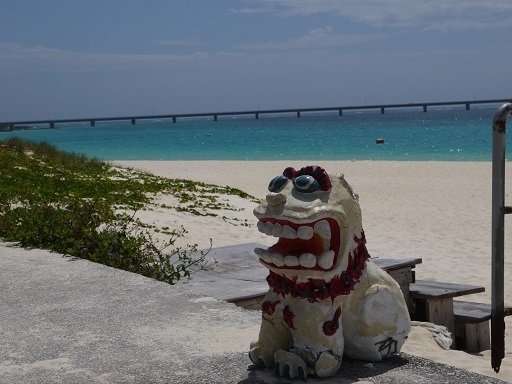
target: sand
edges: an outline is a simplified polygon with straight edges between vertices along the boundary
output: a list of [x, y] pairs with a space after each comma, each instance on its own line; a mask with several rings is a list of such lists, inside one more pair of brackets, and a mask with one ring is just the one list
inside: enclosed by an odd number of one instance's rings
[[[416, 278], [423, 279], [485, 286], [486, 292], [465, 297], [464, 300], [490, 303], [491, 287], [491, 162], [383, 162], [361, 161], [324, 161], [319, 164], [331, 172], [342, 173], [359, 195], [368, 250], [373, 257], [421, 257], [424, 262], [416, 267]], [[259, 198], [264, 198], [269, 181], [289, 166], [300, 168], [312, 162], [305, 161], [121, 161], [115, 163], [172, 178], [182, 178], [239, 188]], [[153, 211], [143, 213], [145, 219], [159, 225], [174, 227], [182, 225], [188, 230], [186, 242], [198, 244], [199, 248], [207, 248], [211, 237], [214, 247], [251, 242], [271, 244], [272, 240], [256, 231], [252, 210], [257, 204], [232, 197], [222, 197], [241, 209], [226, 215], [239, 220], [248, 220], [249, 227], [238, 225], [233, 221], [207, 217], [199, 217], [183, 213], [172, 214]], [[430, 332], [420, 327], [414, 327], [402, 351], [507, 381], [512, 382], [512, 317], [506, 319], [506, 350], [500, 373], [496, 374], [490, 367], [490, 350], [477, 354], [441, 349], [432, 338]], [[512, 305], [512, 258], [506, 256], [505, 275], [505, 299], [507, 304]], [[512, 252], [512, 236], [505, 236], [505, 249]], [[508, 180], [512, 180], [512, 171], [507, 171]], [[508, 203], [512, 204], [512, 196], [507, 193]]]

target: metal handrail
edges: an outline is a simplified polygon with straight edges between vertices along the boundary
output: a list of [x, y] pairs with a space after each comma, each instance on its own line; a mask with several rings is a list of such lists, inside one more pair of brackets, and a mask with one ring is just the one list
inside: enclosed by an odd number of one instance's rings
[[497, 372], [499, 372], [502, 359], [504, 358], [505, 352], [504, 274], [504, 215], [512, 210], [505, 206], [504, 200], [505, 192], [505, 147], [506, 121], [507, 117], [512, 115], [512, 103], [507, 103], [499, 107], [494, 116], [493, 121], [493, 145], [492, 168], [492, 270], [491, 325], [491, 364], [493, 369]]

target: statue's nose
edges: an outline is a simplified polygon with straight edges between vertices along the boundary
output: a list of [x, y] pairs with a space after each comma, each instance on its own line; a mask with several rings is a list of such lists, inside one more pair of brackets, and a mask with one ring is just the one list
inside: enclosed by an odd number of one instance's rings
[[271, 192], [266, 195], [266, 200], [269, 205], [274, 206], [278, 205], [285, 202], [286, 200], [286, 195], [282, 193], [279, 193]]

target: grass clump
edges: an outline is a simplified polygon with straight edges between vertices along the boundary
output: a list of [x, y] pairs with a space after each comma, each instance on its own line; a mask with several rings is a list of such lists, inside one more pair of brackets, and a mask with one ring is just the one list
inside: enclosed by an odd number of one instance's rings
[[214, 216], [217, 209], [232, 210], [236, 209], [217, 200], [217, 194], [232, 194], [245, 198], [255, 199], [239, 190], [185, 180], [168, 179], [130, 169], [118, 168], [100, 160], [58, 150], [47, 143], [36, 143], [16, 138], [0, 141], [0, 237], [4, 240], [18, 243], [24, 247], [42, 248], [85, 259], [133, 272], [173, 284], [181, 278], [190, 276], [193, 270], [204, 269], [210, 265], [206, 260], [206, 253], [198, 252], [197, 245], [188, 245], [182, 248], [175, 245], [177, 240], [187, 234], [184, 228], [163, 231], [169, 236], [167, 241], [155, 239], [154, 234], [157, 229], [135, 218], [136, 211], [150, 207], [158, 193], [171, 194], [177, 199], [178, 205], [166, 208], [195, 214]]

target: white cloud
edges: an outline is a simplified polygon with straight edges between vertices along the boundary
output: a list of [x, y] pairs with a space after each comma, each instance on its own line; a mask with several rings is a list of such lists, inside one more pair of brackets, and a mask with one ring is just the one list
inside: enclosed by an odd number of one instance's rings
[[262, 50], [280, 50], [301, 49], [324, 48], [349, 45], [378, 40], [383, 38], [383, 35], [371, 34], [367, 35], [349, 34], [335, 34], [330, 26], [326, 26], [326, 27], [314, 29], [310, 31], [305, 35], [294, 39], [279, 41], [273, 41], [261, 43], [245, 44], [237, 45], [237, 48], [243, 49]]
[[193, 46], [202, 44], [201, 42], [195, 39], [171, 39], [169, 40], [160, 40], [156, 42], [157, 45], [174, 46]]
[[[320, 13], [328, 13], [337, 15], [355, 22], [377, 27], [386, 26], [400, 28], [413, 27], [423, 29], [439, 29], [446, 30], [451, 29], [460, 30], [504, 28], [512, 28], [512, 0], [464, 0], [452, 1], [430, 0], [417, 1], [405, 0], [346, 0], [342, 1], [336, 0], [246, 0], [254, 5], [253, 9], [263, 12], [272, 13], [283, 17], [298, 16], [307, 16]], [[244, 12], [249, 12], [251, 8], [247, 7]]]
[[261, 7], [253, 7], [230, 9], [230, 12], [234, 13], [245, 14], [253, 14], [270, 13], [274, 11], [274, 8], [271, 6], [263, 6]]
[[0, 43], [0, 66], [13, 65], [19, 69], [24, 69], [62, 71], [66, 72], [101, 69], [138, 67], [146, 65], [162, 63], [179, 62], [187, 62], [207, 59], [210, 55], [205, 52], [194, 52], [190, 54], [176, 55], [178, 54], [120, 54], [89, 52], [82, 52], [50, 48], [38, 45], [36, 46], [25, 47], [15, 43], [5, 42]]

